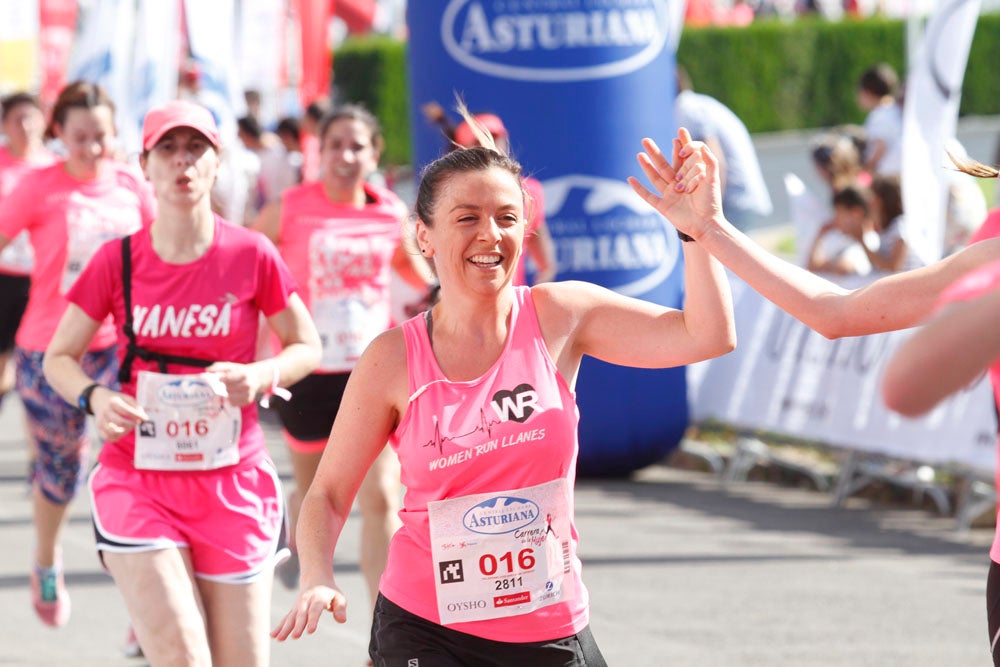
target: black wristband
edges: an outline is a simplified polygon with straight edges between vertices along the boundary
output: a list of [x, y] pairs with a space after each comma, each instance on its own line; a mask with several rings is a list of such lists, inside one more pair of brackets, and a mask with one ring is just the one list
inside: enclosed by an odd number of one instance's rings
[[687, 243], [688, 242], [693, 242], [696, 240], [689, 235], [677, 229], [677, 234], [679, 239], [683, 242]]
[[91, 396], [95, 389], [102, 386], [98, 383], [94, 383], [87, 386], [79, 395], [77, 401], [77, 406], [88, 414], [93, 415], [94, 413], [91, 404]]

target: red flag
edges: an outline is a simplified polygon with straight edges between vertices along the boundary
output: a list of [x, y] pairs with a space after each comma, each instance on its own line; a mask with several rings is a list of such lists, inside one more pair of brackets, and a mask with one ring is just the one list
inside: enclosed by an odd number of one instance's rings
[[327, 43], [327, 28], [336, 4], [335, 0], [293, 0], [292, 4], [298, 19], [301, 38], [301, 79], [299, 85], [299, 97], [303, 108], [319, 98], [327, 96], [329, 92], [332, 62], [332, 53]]
[[65, 78], [75, 31], [77, 16], [77, 0], [39, 0], [39, 16], [40, 24], [39, 47], [41, 63], [41, 74], [40, 97], [44, 109], [49, 109], [53, 105], [59, 92], [66, 83]]

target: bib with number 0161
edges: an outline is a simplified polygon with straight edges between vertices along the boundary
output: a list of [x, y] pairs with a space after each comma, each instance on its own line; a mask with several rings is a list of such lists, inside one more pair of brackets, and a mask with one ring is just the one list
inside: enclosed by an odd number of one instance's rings
[[574, 543], [571, 536], [570, 497], [566, 479], [558, 480], [527, 488], [488, 494], [478, 494], [428, 503], [432, 555], [438, 608], [442, 625], [519, 615], [572, 598], [574, 591], [572, 570]]
[[136, 400], [149, 417], [149, 421], [140, 423], [135, 430], [135, 467], [139, 469], [170, 470], [209, 470], [239, 463], [239, 441], [242, 424], [241, 410], [228, 403], [225, 387], [216, 374], [208, 373], [177, 375], [140, 371], [137, 378]]

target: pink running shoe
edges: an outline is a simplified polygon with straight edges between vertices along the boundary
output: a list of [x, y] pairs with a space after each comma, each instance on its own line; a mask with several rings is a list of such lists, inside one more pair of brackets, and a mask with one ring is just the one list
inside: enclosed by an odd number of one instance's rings
[[70, 599], [65, 587], [63, 572], [61, 561], [57, 559], [55, 565], [50, 568], [43, 567], [36, 564], [32, 569], [31, 576], [31, 584], [34, 608], [37, 615], [42, 622], [52, 627], [61, 627], [68, 622], [71, 610]]
[[123, 652], [126, 657], [133, 658], [143, 657], [142, 649], [139, 643], [132, 625], [129, 625], [127, 636], [123, 650]]

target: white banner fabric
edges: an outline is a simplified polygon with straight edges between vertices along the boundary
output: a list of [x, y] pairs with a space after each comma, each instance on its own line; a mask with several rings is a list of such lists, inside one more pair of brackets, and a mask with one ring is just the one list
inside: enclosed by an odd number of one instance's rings
[[904, 210], [907, 214], [907, 224], [904, 229], [906, 243], [926, 264], [941, 259], [944, 247], [948, 182], [948, 169], [953, 168], [945, 152], [945, 142], [954, 138], [963, 80], [970, 48], [980, 8], [980, 0], [937, 0], [934, 11], [928, 22], [907, 77], [903, 115], [902, 171], [901, 180]]
[[986, 377], [947, 400], [926, 416], [910, 420], [888, 410], [881, 399], [880, 387], [884, 366], [898, 345], [913, 332], [908, 330], [829, 341], [776, 307], [730, 273], [734, 296], [738, 339], [738, 348], [727, 356], [688, 366], [689, 401], [693, 421], [717, 420], [740, 429], [766, 431], [843, 448], [933, 464], [954, 464], [988, 472], [996, 466], [997, 427], [992, 390]]

